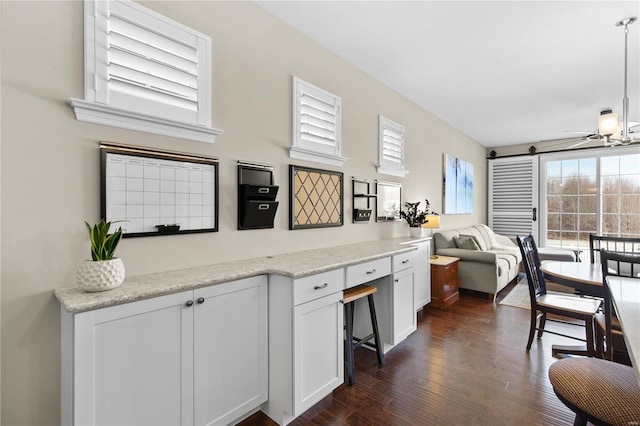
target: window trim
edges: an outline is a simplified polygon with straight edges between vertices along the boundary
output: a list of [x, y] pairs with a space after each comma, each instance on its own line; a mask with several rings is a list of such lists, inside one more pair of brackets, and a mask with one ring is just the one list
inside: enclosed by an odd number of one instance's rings
[[[389, 119], [379, 114], [379, 143], [378, 147], [379, 151], [379, 164], [376, 171], [381, 174], [391, 175], [400, 177], [404, 177], [410, 172], [405, 168], [406, 148], [405, 130], [404, 126]], [[397, 133], [401, 134], [401, 166], [396, 167], [384, 159], [384, 131], [385, 127], [389, 128]]]
[[[289, 152], [290, 158], [299, 159], [337, 166], [342, 166], [347, 159], [341, 156], [341, 98], [329, 92], [294, 76], [292, 78], [292, 142]], [[332, 152], [322, 151], [314, 149], [312, 145], [305, 143], [302, 139], [302, 121], [301, 112], [302, 106], [301, 102], [302, 98], [305, 94], [316, 99], [325, 98], [321, 101], [327, 103], [333, 102], [335, 106], [335, 137]]]
[[[74, 110], [77, 120], [191, 140], [213, 143], [222, 130], [211, 128], [211, 38], [171, 19], [129, 0], [112, 0], [106, 1], [84, 0], [84, 99], [70, 98], [68, 102]], [[96, 65], [102, 61], [99, 51], [106, 49], [96, 39], [95, 32], [108, 24], [108, 19], [101, 7], [110, 9], [111, 5], [116, 3], [123, 10], [131, 9], [133, 13], [148, 15], [150, 21], [158, 21], [190, 35], [199, 40], [193, 45], [204, 43], [205, 47], [201, 49], [202, 55], [202, 72], [198, 77], [198, 112], [192, 121], [179, 121], [140, 111], [127, 110], [118, 105], [109, 105], [107, 98], [107, 65], [102, 66]]]

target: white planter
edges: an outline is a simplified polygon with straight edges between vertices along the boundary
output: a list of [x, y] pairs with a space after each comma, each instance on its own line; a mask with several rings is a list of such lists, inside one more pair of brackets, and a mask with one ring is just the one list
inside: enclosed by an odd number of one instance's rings
[[123, 263], [120, 258], [113, 258], [112, 260], [100, 261], [85, 260], [79, 267], [77, 272], [76, 281], [79, 287], [88, 292], [96, 292], [110, 290], [122, 284], [125, 276], [125, 271]]
[[410, 235], [410, 237], [415, 238], [422, 238], [426, 236], [425, 229], [421, 227], [409, 227]]

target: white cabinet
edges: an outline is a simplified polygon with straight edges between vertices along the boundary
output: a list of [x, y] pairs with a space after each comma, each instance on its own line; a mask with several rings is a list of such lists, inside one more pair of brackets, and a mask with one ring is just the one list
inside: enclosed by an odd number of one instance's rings
[[392, 329], [393, 331], [391, 344], [396, 345], [417, 329], [414, 288], [416, 274], [415, 269], [413, 267], [394, 273], [392, 287], [393, 320]]
[[[262, 276], [245, 280], [208, 287], [194, 291], [194, 298], [196, 305], [193, 311], [194, 319], [193, 339], [194, 351], [194, 409], [196, 425], [221, 425], [230, 423], [266, 401], [268, 393], [268, 333], [267, 276]], [[197, 304], [204, 298], [203, 304]]]
[[103, 424], [172, 425], [229, 423], [258, 406], [267, 399], [267, 277], [263, 276], [96, 310], [73, 315], [62, 309], [62, 424], [97, 425]]
[[431, 277], [430, 270], [431, 240], [425, 240], [423, 241], [411, 242], [410, 244], [417, 247], [417, 250], [413, 252], [416, 257], [415, 268], [415, 310], [418, 311], [426, 305], [431, 302]]
[[281, 425], [287, 424], [330, 393], [344, 382], [343, 310], [342, 293], [344, 286], [344, 269], [339, 269], [295, 280], [285, 277], [273, 275], [269, 277], [269, 401], [261, 408], [268, 416]]

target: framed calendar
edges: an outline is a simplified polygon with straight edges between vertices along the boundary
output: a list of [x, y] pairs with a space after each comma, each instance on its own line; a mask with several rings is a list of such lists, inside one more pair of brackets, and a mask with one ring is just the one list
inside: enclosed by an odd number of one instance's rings
[[156, 150], [107, 142], [102, 142], [100, 146], [101, 156], [101, 173], [102, 217], [107, 221], [116, 222], [123, 230], [123, 237], [131, 237], [218, 231], [218, 163], [216, 158], [177, 152]]

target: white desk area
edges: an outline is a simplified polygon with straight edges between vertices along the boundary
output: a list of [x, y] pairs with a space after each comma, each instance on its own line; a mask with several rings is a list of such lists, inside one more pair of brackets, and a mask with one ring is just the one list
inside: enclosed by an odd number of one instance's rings
[[102, 293], [85, 293], [77, 288], [57, 289], [55, 294], [61, 304], [62, 392], [62, 424], [233, 424], [260, 409], [280, 424], [287, 424], [344, 383], [342, 290], [367, 282], [378, 287], [375, 304], [385, 352], [416, 330], [416, 311], [430, 301], [429, 249], [430, 239], [417, 240], [403, 238], [337, 246], [127, 278], [121, 287]]

